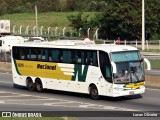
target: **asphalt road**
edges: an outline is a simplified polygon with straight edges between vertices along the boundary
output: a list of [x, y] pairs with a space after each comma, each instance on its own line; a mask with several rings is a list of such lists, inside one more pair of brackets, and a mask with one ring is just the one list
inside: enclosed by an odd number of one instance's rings
[[[116, 112], [116, 114], [114, 115], [120, 116], [124, 114], [127, 114], [128, 116], [133, 118], [133, 114], [138, 112], [139, 110], [143, 114], [147, 111], [151, 111], [156, 114], [160, 117], [160, 89], [156, 89], [146, 88], [146, 92], [144, 94], [140, 95], [136, 95], [128, 97], [121, 97], [117, 98], [103, 97], [102, 96], [100, 100], [91, 100], [88, 95], [71, 93], [66, 92], [62, 92], [50, 90], [47, 90], [43, 93], [31, 92], [27, 90], [24, 88], [13, 88], [12, 77], [12, 75], [7, 73], [0, 73], [0, 111], [37, 111], [35, 112], [42, 111], [51, 111], [51, 113], [54, 111], [62, 111], [61, 115], [62, 114], [69, 112], [69, 114], [74, 112], [75, 114], [82, 113], [78, 116], [78, 119], [83, 119], [81, 120], [85, 119], [81, 117], [86, 117], [87, 120], [93, 119], [89, 117], [94, 117], [94, 119], [97, 119], [96, 116], [102, 118], [99, 120], [103, 119], [107, 119], [104, 117], [112, 116], [108, 119], [113, 119], [112, 115], [109, 111]], [[97, 112], [100, 111], [107, 111], [109, 112], [101, 112]], [[83, 111], [81, 112], [75, 112], [77, 111]], [[150, 119], [147, 117], [148, 118], [144, 120]], [[105, 114], [109, 114], [108, 116]], [[154, 117], [154, 119], [156, 118], [158, 117]], [[86, 111], [88, 112], [83, 112]], [[130, 111], [132, 112], [127, 112]]]

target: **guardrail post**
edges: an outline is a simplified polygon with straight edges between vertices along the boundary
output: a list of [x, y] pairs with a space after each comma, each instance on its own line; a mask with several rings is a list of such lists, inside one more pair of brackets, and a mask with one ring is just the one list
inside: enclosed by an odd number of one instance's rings
[[40, 31], [41, 35], [43, 35], [43, 26], [41, 26]]
[[72, 29], [72, 27], [70, 31], [71, 32], [71, 36], [72, 38], [73, 34], [72, 31], [73, 33]]
[[136, 41], [136, 49], [137, 47], [137, 39]]
[[35, 31], [36, 27], [35, 25], [33, 28], [33, 33], [35, 36], [36, 33], [36, 29]]
[[26, 32], [24, 33], [28, 34], [29, 24], [26, 28]]
[[126, 44], [126, 39], [125, 41], [125, 46]]
[[149, 49], [148, 42], [148, 40], [146, 40], [147, 50]]
[[64, 27], [63, 30], [63, 36], [65, 36], [65, 31], [66, 27]]
[[48, 27], [48, 36], [50, 33], [50, 27]]
[[87, 33], [89, 39], [90, 33], [90, 28], [88, 28]]
[[98, 38], [98, 32], [99, 28], [97, 28], [96, 31], [96, 41]]
[[55, 30], [55, 36], [57, 36], [57, 31], [58, 27], [56, 27]]
[[11, 32], [15, 33], [15, 29], [16, 25], [13, 26], [13, 31]]
[[22, 30], [21, 32], [22, 28], [22, 24], [19, 29], [19, 33], [21, 36]]
[[79, 38], [81, 35], [81, 29], [83, 28], [80, 28], [79, 31]]
[[160, 49], [160, 39], [159, 41], [159, 51]]

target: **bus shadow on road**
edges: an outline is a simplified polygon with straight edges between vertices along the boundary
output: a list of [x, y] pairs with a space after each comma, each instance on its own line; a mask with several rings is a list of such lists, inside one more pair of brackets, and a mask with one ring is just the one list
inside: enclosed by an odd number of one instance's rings
[[[48, 89], [44, 89], [43, 92], [43, 93], [50, 94], [62, 95], [66, 97], [70, 97], [70, 96], [79, 98], [83, 98], [86, 99], [84, 98], [91, 99], [89, 94], [77, 93], [64, 91], [52, 90]], [[143, 96], [139, 94], [137, 95], [125, 96], [117, 97], [113, 97], [99, 96], [101, 97], [97, 100], [112, 101], [114, 102], [119, 101], [123, 101], [137, 99], [143, 98]], [[27, 87], [22, 86], [15, 84], [13, 84], [13, 87], [17, 89], [26, 90], [28, 90]], [[36, 92], [35, 90], [34, 92]]]
[[[72, 92], [60, 91], [54, 90], [50, 90], [46, 89], [48, 90], [44, 90], [44, 92], [54, 94], [60, 95], [64, 95], [69, 97], [69, 96], [82, 98], [86, 99], [84, 98], [91, 99], [89, 94], [77, 93]], [[113, 101], [113, 102], [116, 101], [121, 101], [130, 100], [143, 98], [143, 96], [139, 94], [137, 95], [126, 96], [118, 97], [113, 97], [99, 96], [101, 97], [97, 100]]]
[[27, 87], [15, 84], [13, 84], [13, 88], [17, 89], [26, 90], [27, 90]]
[[102, 96], [101, 98], [102, 100], [113, 101], [123, 101], [130, 100], [143, 98], [143, 96], [139, 94], [135, 95], [128, 96], [114, 97], [108, 97]]

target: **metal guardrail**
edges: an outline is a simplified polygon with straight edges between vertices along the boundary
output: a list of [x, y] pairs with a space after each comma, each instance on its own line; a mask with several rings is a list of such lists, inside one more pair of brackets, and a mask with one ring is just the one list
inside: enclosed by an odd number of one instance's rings
[[[160, 51], [160, 40], [146, 40], [145, 43], [145, 47], [147, 50], [152, 49], [159, 49]], [[123, 40], [125, 41], [120, 41], [120, 44], [123, 45], [131, 45], [137, 48], [140, 48], [141, 50], [142, 44], [141, 46], [142, 42], [143, 41], [133, 40], [135, 41], [131, 41]], [[98, 43], [109, 44], [116, 44], [116, 40], [93, 40]]]

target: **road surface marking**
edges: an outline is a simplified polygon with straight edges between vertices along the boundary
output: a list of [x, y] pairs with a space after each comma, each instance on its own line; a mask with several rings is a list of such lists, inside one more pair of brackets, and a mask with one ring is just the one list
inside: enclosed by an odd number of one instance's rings
[[12, 82], [10, 82], [0, 81], [0, 83], [12, 84], [14, 83]]
[[[33, 95], [24, 94], [4, 91], [0, 91], [0, 93], [10, 93], [14, 96], [5, 96], [1, 95], [0, 98], [2, 97], [6, 98], [5, 100], [1, 100], [0, 103], [1, 104], [8, 104], [25, 105], [33, 105], [31, 106], [35, 105], [50, 106], [64, 107], [75, 108], [80, 108], [91, 109], [95, 110], [93, 109], [102, 110], [112, 110], [123, 111], [121, 110], [126, 111], [138, 111], [134, 109], [130, 109], [118, 107], [103, 105], [87, 103], [75, 101], [66, 100], [62, 99], [58, 99], [46, 97], [37, 96]], [[29, 98], [25, 98], [23, 101], [23, 97], [27, 97]], [[32, 99], [30, 99], [30, 97], [35, 97]], [[10, 98], [12, 98], [15, 97], [15, 100]], [[7, 101], [7, 97], [9, 97], [9, 98]], [[22, 99], [18, 98], [21, 97], [22, 97]], [[37, 101], [36, 102], [36, 103], [33, 102]]]

